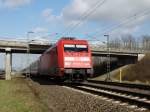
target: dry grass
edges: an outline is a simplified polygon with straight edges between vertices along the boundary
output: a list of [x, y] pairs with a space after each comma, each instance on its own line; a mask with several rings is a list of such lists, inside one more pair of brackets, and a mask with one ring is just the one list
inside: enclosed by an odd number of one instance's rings
[[[123, 75], [122, 79], [125, 81], [138, 81], [146, 83], [150, 82], [150, 54], [146, 54], [146, 56], [140, 61], [136, 64], [132, 65], [131, 65], [127, 68], [122, 71], [122, 77]], [[118, 72], [115, 76], [115, 78], [119, 79], [118, 73], [119, 74]]]
[[41, 103], [40, 102], [40, 101], [35, 95], [25, 82], [24, 79], [20, 79], [20, 78], [18, 79], [16, 78], [10, 81], [0, 80], [0, 112], [44, 112], [48, 111], [46, 106]]

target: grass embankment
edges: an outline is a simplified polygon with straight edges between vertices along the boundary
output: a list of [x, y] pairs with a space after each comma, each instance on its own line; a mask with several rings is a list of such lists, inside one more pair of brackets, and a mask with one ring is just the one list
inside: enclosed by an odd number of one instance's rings
[[14, 79], [10, 81], [0, 80], [0, 112], [46, 112], [48, 111], [46, 106], [44, 104], [40, 103], [40, 101], [30, 88], [26, 83], [24, 79], [16, 78], [18, 79]]
[[[119, 71], [120, 69], [125, 70], [127, 70], [125, 69], [131, 65], [126, 65], [124, 66], [123, 66], [113, 70], [110, 72], [111, 78], [113, 81], [118, 81], [119, 77]], [[95, 80], [100, 80], [104, 81], [106, 78], [108, 73], [106, 73], [104, 74], [94, 78], [91, 79]]]
[[[111, 79], [114, 81], [119, 81], [120, 77], [120, 68], [122, 71], [122, 81], [133, 82], [147, 83], [150, 84], [150, 54], [146, 54], [146, 56], [141, 60], [135, 64], [132, 64], [121, 67], [112, 71], [111, 71], [110, 75], [111, 73]], [[107, 74], [105, 74], [94, 78], [94, 80], [105, 80]]]
[[[145, 83], [150, 83], [150, 54], [146, 54], [146, 56], [140, 61], [136, 64], [128, 66], [128, 67], [122, 70], [122, 80], [125, 81], [133, 81], [131, 82], [135, 81], [133, 82], [137, 81]], [[119, 80], [119, 73], [118, 73], [113, 77]]]

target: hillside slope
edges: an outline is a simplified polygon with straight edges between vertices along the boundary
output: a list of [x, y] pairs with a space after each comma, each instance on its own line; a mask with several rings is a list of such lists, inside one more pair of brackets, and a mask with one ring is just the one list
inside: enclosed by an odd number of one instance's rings
[[[119, 77], [119, 71], [120, 69], [124, 70], [132, 65], [126, 65], [121, 67], [120, 67], [111, 71], [110, 74], [112, 81], [118, 81]], [[107, 76], [107, 73], [104, 74], [97, 77], [93, 78], [93, 80], [105, 80]]]
[[[150, 54], [146, 54], [146, 56], [140, 61], [136, 64], [132, 65], [131, 65], [125, 69], [122, 70], [122, 80], [125, 81], [135, 81], [146, 82], [150, 82]], [[119, 80], [119, 73], [118, 73], [113, 77]]]

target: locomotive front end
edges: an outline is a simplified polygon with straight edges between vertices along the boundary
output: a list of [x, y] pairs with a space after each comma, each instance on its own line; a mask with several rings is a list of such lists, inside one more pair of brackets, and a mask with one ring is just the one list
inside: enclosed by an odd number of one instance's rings
[[74, 40], [64, 43], [64, 57], [63, 55], [64, 59], [64, 72], [65, 76], [66, 76], [71, 80], [86, 80], [86, 78], [92, 76], [93, 72], [92, 65], [91, 52], [89, 47], [86, 41], [84, 40]]

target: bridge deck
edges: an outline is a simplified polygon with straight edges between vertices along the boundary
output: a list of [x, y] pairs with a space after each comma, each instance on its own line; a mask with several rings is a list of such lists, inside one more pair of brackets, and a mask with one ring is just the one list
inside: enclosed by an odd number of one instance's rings
[[[0, 52], [6, 52], [6, 48], [11, 48], [11, 52], [14, 53], [27, 53], [28, 47], [29, 44], [29, 49], [30, 53], [35, 54], [39, 54], [43, 53], [43, 52], [54, 44], [55, 43], [48, 44], [50, 43], [31, 42], [28, 44], [27, 42], [23, 41], [12, 41], [0, 40]], [[128, 55], [137, 56], [135, 55], [139, 54], [144, 52], [140, 50], [133, 50], [125, 49], [121, 48], [123, 49], [117, 48], [119, 49], [110, 48], [110, 54], [113, 55]], [[96, 47], [91, 45], [91, 50], [93, 55], [103, 55], [101, 54], [106, 55], [107, 53], [107, 48], [103, 46], [104, 47], [98, 46]]]

